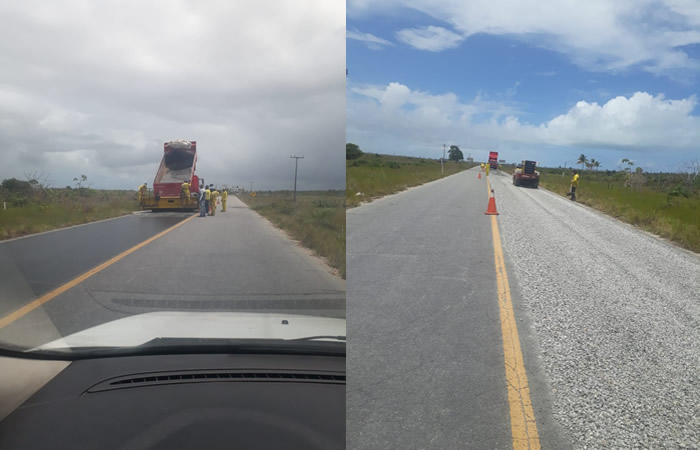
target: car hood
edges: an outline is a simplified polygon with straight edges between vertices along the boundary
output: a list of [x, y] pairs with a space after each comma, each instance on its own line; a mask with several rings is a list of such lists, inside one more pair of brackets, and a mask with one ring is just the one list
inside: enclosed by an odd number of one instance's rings
[[86, 347], [135, 347], [159, 338], [240, 339], [297, 339], [313, 336], [346, 336], [346, 319], [284, 314], [219, 312], [169, 312], [165, 311], [140, 314], [109, 322], [66, 336], [33, 349], [34, 351]]

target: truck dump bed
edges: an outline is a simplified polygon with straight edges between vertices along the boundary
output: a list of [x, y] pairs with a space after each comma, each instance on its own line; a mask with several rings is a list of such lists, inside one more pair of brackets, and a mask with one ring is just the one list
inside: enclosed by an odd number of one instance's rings
[[165, 142], [164, 147], [164, 154], [159, 168], [154, 181], [154, 189], [156, 197], [175, 197], [179, 198], [183, 181], [194, 182], [193, 185], [196, 185], [194, 173], [196, 164], [196, 142], [180, 141]]
[[181, 149], [173, 149], [165, 153], [156, 177], [155, 183], [181, 183], [185, 180], [190, 180], [194, 167], [194, 163], [195, 153], [189, 150]]
[[[176, 140], [164, 143], [164, 153], [153, 183], [153, 189], [148, 191], [146, 196], [140, 196], [142, 209], [156, 211], [179, 210], [196, 210], [198, 206], [198, 197], [199, 177], [195, 174], [197, 159], [196, 141]], [[186, 180], [191, 186], [189, 194], [182, 190], [182, 185]]]

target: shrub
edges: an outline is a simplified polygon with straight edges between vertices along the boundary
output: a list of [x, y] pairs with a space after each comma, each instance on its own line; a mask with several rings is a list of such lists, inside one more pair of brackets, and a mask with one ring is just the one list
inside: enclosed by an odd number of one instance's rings
[[11, 204], [16, 207], [21, 207], [29, 205], [29, 201], [26, 197], [17, 195], [12, 198], [11, 203]]
[[24, 181], [14, 178], [3, 180], [1, 186], [6, 190], [14, 194], [21, 194], [26, 196], [31, 194], [32, 190], [32, 185], [28, 181]]
[[357, 159], [361, 157], [363, 153], [360, 149], [358, 145], [351, 143], [346, 143], [346, 160], [353, 160]]

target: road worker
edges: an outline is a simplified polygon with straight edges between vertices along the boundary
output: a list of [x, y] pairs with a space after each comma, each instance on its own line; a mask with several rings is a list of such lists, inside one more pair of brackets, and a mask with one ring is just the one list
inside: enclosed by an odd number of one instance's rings
[[189, 204], [190, 196], [190, 185], [186, 180], [182, 183], [181, 188], [181, 198], [183, 206]]
[[571, 189], [569, 193], [566, 194], [572, 199], [570, 200], [575, 201], [576, 199], [576, 190], [578, 186], [579, 180], [579, 175], [577, 170], [573, 170], [573, 176], [571, 182]]
[[138, 195], [139, 203], [143, 205], [143, 201], [147, 196], [147, 184], [145, 181], [143, 184], [139, 186], [138, 191]]
[[205, 199], [206, 195], [205, 191], [205, 187], [202, 183], [202, 185], [200, 185], [199, 196], [199, 201], [200, 217], [206, 217], [206, 201]]
[[482, 173], [484, 170], [484, 163], [482, 163], [480, 165]]
[[485, 167], [486, 171], [486, 175], [488, 176], [490, 172], [490, 164], [486, 164]]
[[217, 201], [219, 197], [219, 193], [216, 189], [215, 186], [211, 192], [211, 215], [215, 217], [216, 207]]
[[205, 210], [209, 215], [210, 213], [210, 205], [211, 195], [211, 191], [208, 185], [205, 188]]
[[224, 189], [221, 195], [222, 203], [222, 212], [226, 212], [226, 208], [227, 202], [228, 193], [226, 189]]

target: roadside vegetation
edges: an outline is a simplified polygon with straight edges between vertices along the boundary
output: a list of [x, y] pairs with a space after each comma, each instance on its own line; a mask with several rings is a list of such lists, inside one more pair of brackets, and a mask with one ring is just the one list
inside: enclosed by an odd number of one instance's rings
[[100, 190], [89, 188], [86, 175], [74, 179], [75, 185], [62, 188], [49, 187], [46, 182], [35, 174], [28, 176], [23, 180], [14, 178], [3, 180], [0, 186], [0, 240], [7, 239], [69, 226], [120, 216], [139, 209], [136, 190]]
[[293, 191], [272, 191], [270, 192], [256, 192], [254, 197], [247, 193], [238, 194], [238, 197], [252, 209], [286, 232], [294, 239], [328, 261], [329, 265], [335, 268], [344, 279], [346, 275], [345, 220], [345, 191], [307, 191], [297, 192], [296, 204], [293, 200]]
[[352, 207], [379, 197], [391, 194], [469, 169], [477, 164], [464, 162], [461, 150], [455, 146], [450, 147], [449, 157], [444, 164], [444, 174], [442, 173], [440, 160], [422, 158], [370, 153], [364, 153], [356, 144], [348, 143], [346, 147], [346, 186], [347, 206]]
[[[675, 242], [683, 247], [700, 253], [700, 161], [688, 163], [680, 173], [648, 173], [637, 167], [628, 159], [623, 159], [620, 165], [620, 170], [592, 170], [588, 164], [583, 164], [590, 169], [580, 171], [580, 181], [576, 194], [578, 202], [585, 204], [617, 218]], [[538, 168], [541, 172], [540, 186], [563, 196], [570, 190], [571, 169]]]

